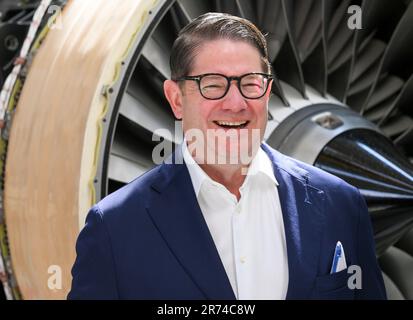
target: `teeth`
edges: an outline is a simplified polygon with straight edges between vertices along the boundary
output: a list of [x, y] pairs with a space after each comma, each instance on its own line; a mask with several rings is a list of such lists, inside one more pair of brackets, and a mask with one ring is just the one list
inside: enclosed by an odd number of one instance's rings
[[239, 126], [243, 125], [247, 123], [247, 121], [232, 122], [222, 121], [217, 121], [215, 122], [219, 125], [230, 126]]

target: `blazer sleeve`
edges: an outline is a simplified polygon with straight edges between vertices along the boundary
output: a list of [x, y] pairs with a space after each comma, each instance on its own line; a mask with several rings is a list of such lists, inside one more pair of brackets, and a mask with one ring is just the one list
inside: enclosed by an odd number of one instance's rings
[[357, 290], [355, 297], [357, 299], [363, 299], [376, 300], [387, 299], [383, 278], [375, 253], [375, 245], [372, 226], [370, 217], [366, 203], [364, 199], [361, 195], [358, 189], [357, 189], [360, 211], [357, 235], [358, 253], [358, 259], [360, 264], [362, 279], [362, 288]]
[[78, 237], [76, 245], [76, 251], [77, 255], [76, 260], [72, 269], [72, 286], [67, 298], [70, 299], [118, 299], [118, 292], [117, 288], [115, 266], [109, 234], [100, 210], [98, 206], [94, 206], [90, 210], [87, 216], [85, 225]]

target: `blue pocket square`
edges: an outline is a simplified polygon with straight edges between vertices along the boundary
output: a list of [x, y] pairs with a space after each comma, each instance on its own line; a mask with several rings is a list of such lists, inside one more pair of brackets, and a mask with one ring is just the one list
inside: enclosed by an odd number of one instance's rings
[[330, 274], [336, 273], [346, 269], [347, 267], [344, 249], [340, 241], [338, 241], [336, 245], [333, 259], [332, 266], [330, 272]]

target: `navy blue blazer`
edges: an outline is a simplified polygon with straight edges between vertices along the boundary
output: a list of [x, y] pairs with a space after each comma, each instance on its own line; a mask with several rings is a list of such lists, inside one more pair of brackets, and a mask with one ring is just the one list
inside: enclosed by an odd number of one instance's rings
[[[109, 195], [91, 208], [76, 244], [77, 257], [72, 270], [73, 281], [68, 299], [236, 299], [216, 248], [197, 201], [186, 165], [173, 162], [156, 167], [117, 191]], [[263, 144], [262, 147], [272, 161], [282, 208], [286, 238], [289, 273], [287, 299], [386, 299], [382, 275], [377, 263], [370, 219], [365, 202], [358, 190], [340, 179], [321, 170], [288, 157]], [[346, 270], [333, 274], [329, 274], [337, 241], [341, 241], [346, 255], [347, 265], [359, 265], [362, 272], [362, 289], [352, 289], [347, 286], [348, 278], [353, 275]], [[182, 159], [181, 148], [177, 148], [176, 159]]]

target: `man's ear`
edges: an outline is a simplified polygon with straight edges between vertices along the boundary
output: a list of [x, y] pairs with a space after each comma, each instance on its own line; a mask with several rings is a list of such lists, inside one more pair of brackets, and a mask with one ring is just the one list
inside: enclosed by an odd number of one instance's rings
[[165, 96], [169, 103], [176, 118], [178, 119], [182, 119], [183, 108], [182, 103], [182, 93], [180, 89], [178, 84], [174, 81], [170, 80], [165, 80], [164, 83], [164, 92]]
[[272, 78], [268, 86], [267, 91], [265, 95], [268, 100], [271, 97], [272, 93], [272, 87], [274, 83], [274, 81]]

